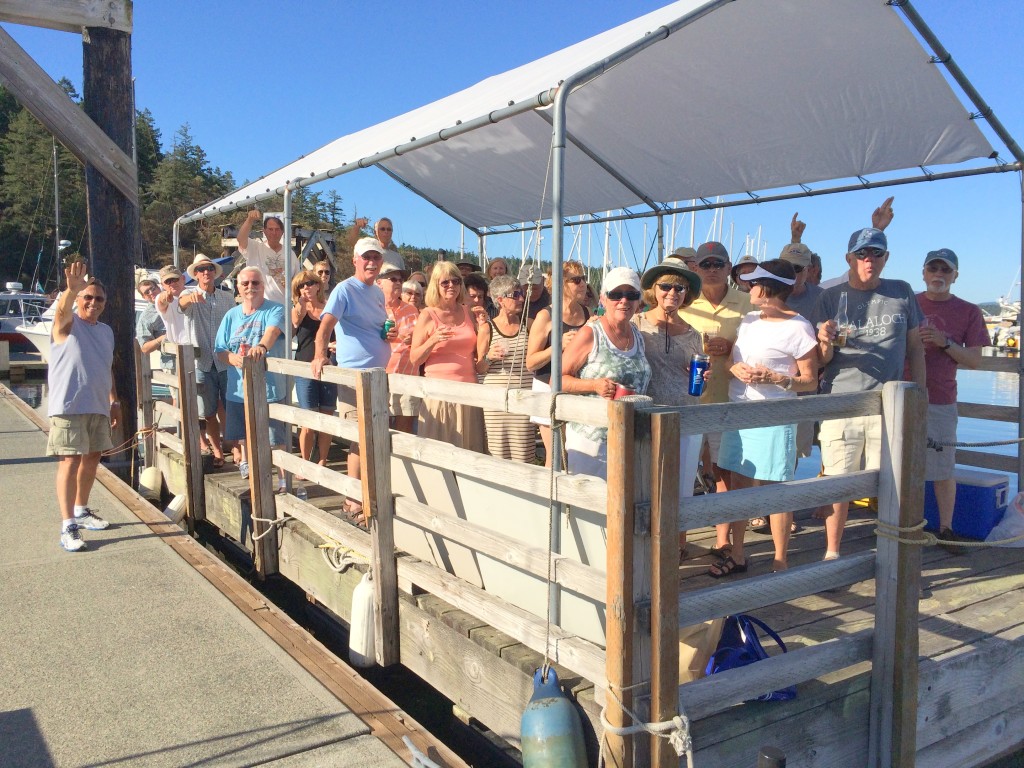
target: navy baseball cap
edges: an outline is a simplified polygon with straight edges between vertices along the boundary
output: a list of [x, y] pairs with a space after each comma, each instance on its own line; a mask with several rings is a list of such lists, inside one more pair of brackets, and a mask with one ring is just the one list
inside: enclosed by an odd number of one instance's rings
[[958, 270], [958, 256], [950, 249], [943, 248], [935, 251], [928, 252], [924, 264], [925, 266], [933, 261], [942, 261], [955, 270]]
[[875, 228], [864, 228], [856, 231], [850, 236], [848, 247], [848, 253], [854, 253], [865, 248], [876, 248], [887, 252], [887, 240], [883, 231]]

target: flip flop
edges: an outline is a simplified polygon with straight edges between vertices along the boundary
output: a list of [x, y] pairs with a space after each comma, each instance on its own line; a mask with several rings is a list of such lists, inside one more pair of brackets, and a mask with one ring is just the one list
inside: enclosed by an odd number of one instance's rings
[[767, 517], [763, 516], [757, 516], [750, 519], [748, 523], [748, 529], [757, 533], [766, 533], [770, 532], [770, 523]]
[[225, 460], [223, 456], [219, 457], [215, 456], [214, 457], [212, 465], [214, 469], [218, 469], [223, 468], [225, 464]]
[[711, 547], [708, 551], [708, 555], [716, 558], [723, 559], [731, 554], [731, 545], [725, 545], [721, 547]]
[[745, 560], [742, 564], [737, 563], [730, 555], [714, 564], [708, 569], [707, 574], [713, 578], [717, 579], [735, 574], [746, 573], [749, 566], [749, 560]]

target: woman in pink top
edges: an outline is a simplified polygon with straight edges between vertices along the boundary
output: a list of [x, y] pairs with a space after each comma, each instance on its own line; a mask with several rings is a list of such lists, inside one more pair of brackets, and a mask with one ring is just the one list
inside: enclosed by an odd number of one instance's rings
[[[424, 365], [424, 377], [476, 383], [478, 374], [487, 368], [485, 354], [486, 334], [477, 335], [477, 324], [487, 322], [486, 312], [481, 308], [471, 311], [463, 305], [463, 282], [458, 268], [451, 262], [437, 262], [432, 270], [426, 294], [426, 308], [421, 312], [414, 331], [409, 359], [413, 366]], [[456, 446], [484, 453], [484, 432], [482, 411], [476, 407], [424, 397], [419, 410], [418, 435], [447, 442]]]

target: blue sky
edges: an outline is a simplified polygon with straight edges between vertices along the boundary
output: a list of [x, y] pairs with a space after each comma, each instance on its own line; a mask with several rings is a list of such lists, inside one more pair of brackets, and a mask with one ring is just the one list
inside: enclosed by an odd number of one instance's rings
[[[145, 0], [134, 5], [133, 61], [138, 106], [151, 109], [166, 144], [185, 121], [213, 164], [232, 172], [238, 182], [258, 177], [338, 137], [395, 116], [662, 6], [657, 0], [565, 0], [558, 2], [479, 3], [459, 0], [437, 3], [303, 0], [295, 3]], [[809, 225], [804, 240], [824, 257], [826, 277], [843, 270], [842, 256], [850, 231], [867, 223], [871, 210], [888, 194], [895, 194], [896, 220], [889, 232], [891, 257], [885, 276], [902, 278], [921, 289], [921, 262], [926, 251], [949, 246], [961, 256], [962, 270], [954, 291], [972, 301], [989, 301], [1009, 291], [1017, 273], [1021, 246], [1021, 182], [1016, 174], [994, 174], [979, 178], [922, 184], [737, 209], [727, 214], [722, 237], [728, 247], [730, 223], [737, 256], [746, 234], [756, 235], [759, 226], [772, 258], [789, 238], [789, 219], [796, 210]], [[1024, 14], [1017, 0], [991, 0], [985, 3], [918, 0], [919, 11], [1014, 137], [1024, 145], [1024, 76], [1019, 47], [1024, 35]], [[395, 220], [397, 241], [451, 250], [459, 249], [460, 226], [373, 169], [348, 175], [337, 184], [347, 215], [390, 216]], [[81, 40], [76, 35], [5, 24], [6, 28], [53, 77], [67, 76], [81, 88]], [[622, 235], [612, 234], [612, 249], [630, 263], [644, 259], [644, 223], [632, 223]], [[489, 256], [519, 255], [519, 235], [490, 239]], [[599, 262], [602, 231], [583, 238], [582, 259]], [[696, 240], [706, 239], [712, 215], [697, 215]], [[690, 221], [681, 222], [677, 245], [688, 244]], [[1005, 158], [1009, 154], [986, 132]]]

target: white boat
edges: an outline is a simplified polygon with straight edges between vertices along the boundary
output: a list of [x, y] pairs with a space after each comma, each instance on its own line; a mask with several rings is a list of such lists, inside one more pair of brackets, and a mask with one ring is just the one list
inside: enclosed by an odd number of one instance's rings
[[44, 294], [23, 290], [23, 284], [16, 282], [7, 282], [5, 286], [5, 290], [0, 293], [0, 341], [7, 341], [13, 344], [25, 345], [29, 343], [25, 336], [17, 331], [18, 327], [34, 321], [40, 317], [51, 302], [50, 297]]
[[[23, 336], [40, 354], [44, 362], [48, 362], [50, 347], [50, 336], [55, 309], [52, 303], [45, 311], [16, 326], [15, 331]], [[148, 302], [138, 297], [135, 301], [135, 320], [147, 306]], [[159, 368], [159, 351], [155, 351], [150, 359], [158, 370]]]

